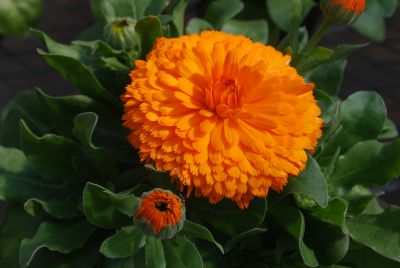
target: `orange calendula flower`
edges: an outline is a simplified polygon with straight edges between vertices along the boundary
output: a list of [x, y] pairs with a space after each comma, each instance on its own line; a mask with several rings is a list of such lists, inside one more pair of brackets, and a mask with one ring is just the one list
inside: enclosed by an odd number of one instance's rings
[[236, 202], [241, 208], [246, 208], [253, 197], [265, 197], [270, 188], [281, 191], [289, 175], [297, 175], [304, 169], [307, 158], [305, 150], [313, 150], [321, 133], [320, 111], [313, 96], [314, 84], [308, 84], [289, 64], [292, 59], [272, 47], [253, 42], [243, 36], [237, 36], [215, 31], [207, 31], [197, 35], [192, 35], [169, 39], [159, 38], [145, 61], [137, 60], [135, 69], [131, 73], [132, 83], [126, 87], [127, 92], [122, 96], [125, 106], [124, 122], [132, 131], [128, 140], [140, 150], [141, 160], [155, 165], [157, 169], [167, 171], [180, 184], [181, 188], [188, 187], [188, 195], [194, 189], [197, 196], [207, 197], [212, 204], [224, 198], [228, 198]]
[[140, 226], [147, 235], [152, 235], [163, 239], [172, 237], [182, 229], [185, 218], [185, 207], [181, 199], [170, 191], [157, 188], [149, 192], [143, 193], [141, 199], [134, 210], [134, 223]]
[[361, 14], [365, 8], [366, 0], [321, 0], [320, 5], [321, 5], [321, 9], [324, 14], [331, 22], [339, 24], [350, 24], [356, 20]]

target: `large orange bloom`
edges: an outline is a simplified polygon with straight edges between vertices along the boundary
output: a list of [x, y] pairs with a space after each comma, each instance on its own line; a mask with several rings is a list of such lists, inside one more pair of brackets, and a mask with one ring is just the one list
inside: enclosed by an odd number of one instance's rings
[[365, 7], [366, 1], [367, 0], [331, 0], [332, 4], [336, 5], [340, 5], [342, 9], [358, 13], [362, 13]]
[[242, 36], [236, 36], [214, 31], [208, 31], [200, 34], [168, 39], [159, 38], [145, 61], [137, 60], [135, 69], [131, 73], [132, 83], [126, 87], [127, 92], [121, 97], [125, 104], [124, 124], [132, 130], [128, 140], [140, 150], [141, 160], [152, 163], [160, 170], [169, 171], [182, 187], [187, 186], [189, 194], [194, 188], [197, 196], [206, 196], [212, 204], [225, 197], [235, 201], [242, 208], [246, 207], [254, 196], [265, 197], [270, 187], [277, 191], [281, 191], [289, 175], [297, 175], [304, 169], [307, 158], [305, 150], [313, 150], [321, 133], [320, 111], [313, 96], [314, 84], [307, 84], [294, 68], [289, 66], [290, 56], [285, 56], [272, 47], [253, 42]]

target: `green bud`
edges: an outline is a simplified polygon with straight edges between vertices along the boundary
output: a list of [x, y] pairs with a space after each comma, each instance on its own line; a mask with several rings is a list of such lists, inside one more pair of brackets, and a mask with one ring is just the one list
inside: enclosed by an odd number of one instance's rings
[[113, 48], [117, 49], [121, 49], [128, 50], [133, 48], [136, 46], [135, 31], [135, 22], [132, 18], [117, 18], [112, 21], [104, 27], [104, 37], [105, 41], [109, 43]]

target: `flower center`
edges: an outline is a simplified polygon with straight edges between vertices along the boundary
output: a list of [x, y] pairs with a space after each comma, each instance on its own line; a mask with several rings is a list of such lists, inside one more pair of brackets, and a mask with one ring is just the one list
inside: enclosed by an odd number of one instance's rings
[[206, 90], [206, 98], [207, 104], [209, 109], [215, 111], [217, 115], [223, 118], [230, 117], [236, 113], [240, 107], [240, 99], [239, 88], [235, 80], [228, 78], [220, 78], [215, 81], [212, 87], [211, 92]]
[[168, 211], [170, 210], [167, 202], [160, 202], [156, 203], [156, 209], [157, 209], [162, 212]]

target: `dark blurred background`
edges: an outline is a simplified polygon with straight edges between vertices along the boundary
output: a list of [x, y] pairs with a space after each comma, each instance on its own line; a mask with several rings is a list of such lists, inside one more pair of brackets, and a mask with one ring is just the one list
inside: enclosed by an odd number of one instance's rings
[[[357, 51], [350, 57], [348, 67], [346, 71], [343, 88], [341, 95], [345, 97], [358, 90], [374, 90], [381, 94], [387, 105], [390, 118], [400, 125], [400, 14], [398, 10], [394, 17], [387, 21], [387, 37], [385, 42], [376, 44], [372, 43], [368, 46]], [[50, 95], [64, 95], [76, 92], [57, 72], [50, 68], [42, 58], [37, 54], [36, 49], [41, 46], [38, 40], [32, 36], [26, 38], [0, 37], [0, 112], [7, 103], [22, 90], [30, 89], [36, 86], [41, 88]], [[94, 21], [88, 0], [45, 0], [43, 15], [36, 27], [58, 41], [68, 43], [78, 36], [82, 30], [92, 25]], [[324, 41], [325, 46], [332, 47], [339, 43], [363, 43], [368, 42], [365, 38], [357, 34], [348, 27], [334, 27]], [[385, 188], [386, 194], [384, 198], [384, 202], [400, 204], [400, 183], [394, 182]], [[0, 203], [0, 221], [4, 205]], [[191, 14], [196, 13], [196, 9], [192, 9]]]

